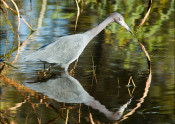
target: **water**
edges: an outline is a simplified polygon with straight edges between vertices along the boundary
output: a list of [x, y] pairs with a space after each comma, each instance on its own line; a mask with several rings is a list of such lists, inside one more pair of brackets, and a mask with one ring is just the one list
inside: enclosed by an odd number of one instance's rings
[[[101, 123], [142, 123], [146, 124], [150, 123], [169, 124], [175, 122], [174, 115], [174, 30], [174, 0], [168, 1], [153, 1], [151, 12], [145, 24], [138, 30], [138, 37], [149, 53], [151, 60], [151, 75], [149, 72], [147, 60], [137, 41], [122, 27], [114, 23], [111, 24], [90, 42], [83, 52], [78, 61], [77, 66], [72, 76], [63, 73], [59, 67], [55, 66], [44, 76], [42, 72], [43, 68], [43, 64], [39, 62], [37, 63], [27, 63], [23, 61], [23, 58], [43, 45], [53, 41], [59, 37], [71, 34], [74, 34], [74, 30], [76, 19], [76, 14], [77, 10], [75, 1], [49, 1], [45, 0], [41, 1], [31, 1], [25, 0], [17, 4], [20, 9], [21, 14], [32, 26], [35, 31], [26, 42], [25, 40], [30, 34], [30, 30], [22, 20], [19, 32], [20, 40], [24, 42], [15, 61], [17, 51], [13, 52], [8, 62], [14, 62], [13, 66], [17, 67], [18, 69], [11, 67], [5, 69], [1, 76], [1, 114], [3, 122], [16, 123], [63, 123], [69, 122], [70, 123]], [[109, 1], [103, 0], [98, 2], [86, 1], [83, 5], [79, 3], [81, 12], [78, 21], [76, 33], [84, 32], [93, 27], [103, 20], [111, 13], [117, 11], [124, 15], [126, 22], [134, 32], [146, 13], [147, 3], [136, 0], [134, 1]], [[14, 40], [13, 34], [5, 19], [3, 13], [1, 13], [1, 28], [0, 26], [1, 35], [0, 54], [4, 56], [4, 51], [9, 52], [13, 44]], [[17, 30], [17, 17], [9, 11], [8, 16], [12, 24], [15, 31]], [[136, 86], [131, 83], [129, 87], [126, 86], [131, 76]], [[72, 63], [69, 69], [74, 68]], [[15, 42], [15, 47], [18, 45]], [[92, 72], [95, 68], [95, 73]], [[49, 67], [48, 63], [46, 66]]]

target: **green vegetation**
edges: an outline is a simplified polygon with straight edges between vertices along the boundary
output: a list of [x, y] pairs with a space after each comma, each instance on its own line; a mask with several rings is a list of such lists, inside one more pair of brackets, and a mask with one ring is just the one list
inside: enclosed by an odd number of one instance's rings
[[[12, 0], [0, 0], [0, 50], [0, 73], [4, 74], [8, 77], [9, 73], [5, 73], [9, 68], [18, 69], [13, 63], [15, 62], [18, 57], [20, 47], [24, 45], [28, 39], [36, 43], [32, 47], [37, 47], [41, 44], [35, 42], [35, 40], [44, 38], [50, 42], [50, 37], [55, 37], [74, 33], [77, 15], [77, 6], [75, 0], [54, 0], [56, 1], [39, 0], [28, 2], [26, 0], [20, 1], [15, 1], [19, 11], [15, 7]], [[174, 17], [174, 0], [154, 0], [152, 4], [150, 13], [144, 24], [140, 28], [137, 33], [140, 42], [144, 45], [150, 56], [154, 86], [150, 88], [151, 92], [149, 92], [148, 98], [149, 100], [143, 105], [150, 109], [146, 109], [139, 106], [142, 114], [146, 114], [146, 111], [155, 110], [154, 106], [149, 104], [152, 99], [157, 106], [160, 106], [160, 114], [167, 114], [169, 118], [173, 118], [174, 102], [174, 59], [175, 34]], [[125, 29], [114, 23], [108, 26], [102, 33], [93, 40], [94, 45], [90, 44], [92, 55], [88, 56], [84, 55], [84, 61], [90, 65], [89, 70], [83, 70], [87, 75], [91, 74], [93, 78], [92, 85], [94, 80], [98, 86], [100, 91], [109, 86], [110, 78], [111, 75], [118, 80], [118, 86], [116, 81], [117, 90], [120, 91], [120, 96], [128, 87], [127, 95], [132, 96], [137, 95], [141, 92], [137, 89], [138, 85], [137, 77], [133, 74], [129, 81], [135, 86], [132, 90], [129, 86], [123, 88], [122, 86], [127, 84], [127, 82], [123, 82], [118, 76], [122, 75], [120, 72], [114, 75], [114, 71], [119, 71], [112, 68], [104, 67], [100, 65], [109, 65], [108, 60], [117, 61], [118, 66], [132, 74], [135, 68], [139, 69], [140, 75], [144, 75], [141, 71], [144, 71], [148, 69], [146, 57], [139, 44], [137, 39], [129, 34]], [[60, 103], [55, 109], [50, 103], [58, 104], [51, 99], [45, 99], [45, 96], [27, 89], [10, 79], [2, 80], [2, 76], [0, 80], [4, 89], [2, 98], [12, 97], [9, 102], [5, 100], [1, 103], [0, 114], [2, 118], [0, 118], [0, 123], [8, 123], [12, 121], [18, 123], [19, 121], [27, 123], [33, 122], [40, 123], [44, 121], [43, 118], [50, 119], [52, 122], [69, 123], [69, 119], [75, 122], [79, 122], [73, 113], [85, 117], [89, 117], [84, 113], [81, 115], [81, 104], [72, 105], [68, 104], [67, 107], [64, 103]], [[132, 31], [135, 33], [139, 25], [147, 12], [148, 1], [130, 0], [77, 0], [80, 8], [80, 14], [78, 17], [76, 29], [76, 33], [81, 33], [93, 27], [103, 20], [109, 14], [117, 11], [123, 15], [127, 24], [131, 27]], [[24, 117], [16, 114], [21, 114], [18, 110], [18, 106], [21, 110], [25, 110]], [[100, 51], [94, 46], [98, 43], [102, 50]], [[53, 114], [54, 118], [46, 116], [47, 111], [49, 115]], [[91, 123], [94, 121], [86, 119], [85, 121]], [[102, 84], [106, 80], [108, 85]], [[28, 96], [31, 96], [32, 103], [29, 99]], [[17, 96], [20, 100], [13, 99]], [[113, 91], [109, 91], [105, 94], [109, 94]], [[89, 115], [93, 116], [90, 111], [89, 109]], [[128, 74], [125, 79], [128, 81]], [[90, 88], [93, 93], [93, 86]], [[104, 77], [104, 72], [108, 76]], [[141, 103], [145, 101], [141, 98]], [[10, 108], [15, 108], [12, 112]], [[99, 122], [97, 118], [94, 122]], [[27, 47], [33, 43], [30, 42]], [[24, 36], [23, 40], [19, 39]], [[23, 77], [22, 73], [19, 77]], [[165, 106], [169, 107], [169, 111]], [[29, 113], [25, 111], [29, 109]], [[164, 119], [160, 118], [160, 122]], [[58, 28], [54, 25], [59, 25]], [[49, 33], [44, 33], [48, 30]], [[19, 24], [19, 17], [21, 21]], [[21, 100], [21, 98], [24, 102], [19, 101]], [[32, 32], [36, 29], [36, 32]]]

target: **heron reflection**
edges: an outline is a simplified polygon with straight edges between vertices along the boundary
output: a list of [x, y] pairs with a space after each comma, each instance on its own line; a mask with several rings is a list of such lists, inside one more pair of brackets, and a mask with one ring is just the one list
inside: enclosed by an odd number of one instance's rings
[[125, 104], [122, 106], [115, 112], [110, 111], [103, 105], [97, 100], [89, 94], [75, 78], [71, 76], [66, 72], [61, 75], [61, 76], [54, 79], [50, 79], [45, 82], [31, 83], [23, 83], [23, 85], [29, 88], [38, 92], [42, 93], [50, 98], [51, 98], [59, 102], [70, 103], [82, 103], [93, 108], [94, 109], [98, 110], [104, 114], [105, 114], [106, 117], [111, 120], [119, 120], [123, 114], [124, 110], [126, 109], [128, 105], [131, 101], [131, 99]]

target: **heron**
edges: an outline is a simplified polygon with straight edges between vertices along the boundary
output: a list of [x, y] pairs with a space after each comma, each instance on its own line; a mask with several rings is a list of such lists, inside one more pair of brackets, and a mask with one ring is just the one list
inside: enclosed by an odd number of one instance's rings
[[110, 23], [115, 22], [120, 25], [122, 26], [132, 34], [133, 34], [131, 30], [125, 22], [124, 19], [124, 17], [120, 14], [116, 12], [115, 12], [111, 14], [104, 20], [95, 27], [83, 33], [70, 35], [60, 37], [55, 41], [45, 45], [40, 48], [34, 52], [26, 56], [25, 60], [28, 61], [40, 61], [49, 63], [56, 64], [60, 66], [65, 69], [66, 72], [68, 68], [71, 63], [78, 59], [81, 54], [90, 41], [97, 35]]

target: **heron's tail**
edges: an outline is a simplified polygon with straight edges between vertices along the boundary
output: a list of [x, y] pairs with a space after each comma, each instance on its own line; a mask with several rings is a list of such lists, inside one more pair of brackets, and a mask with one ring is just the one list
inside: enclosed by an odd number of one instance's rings
[[36, 53], [32, 53], [28, 55], [24, 58], [24, 61], [38, 61], [38, 57], [40, 56], [36, 55]]

